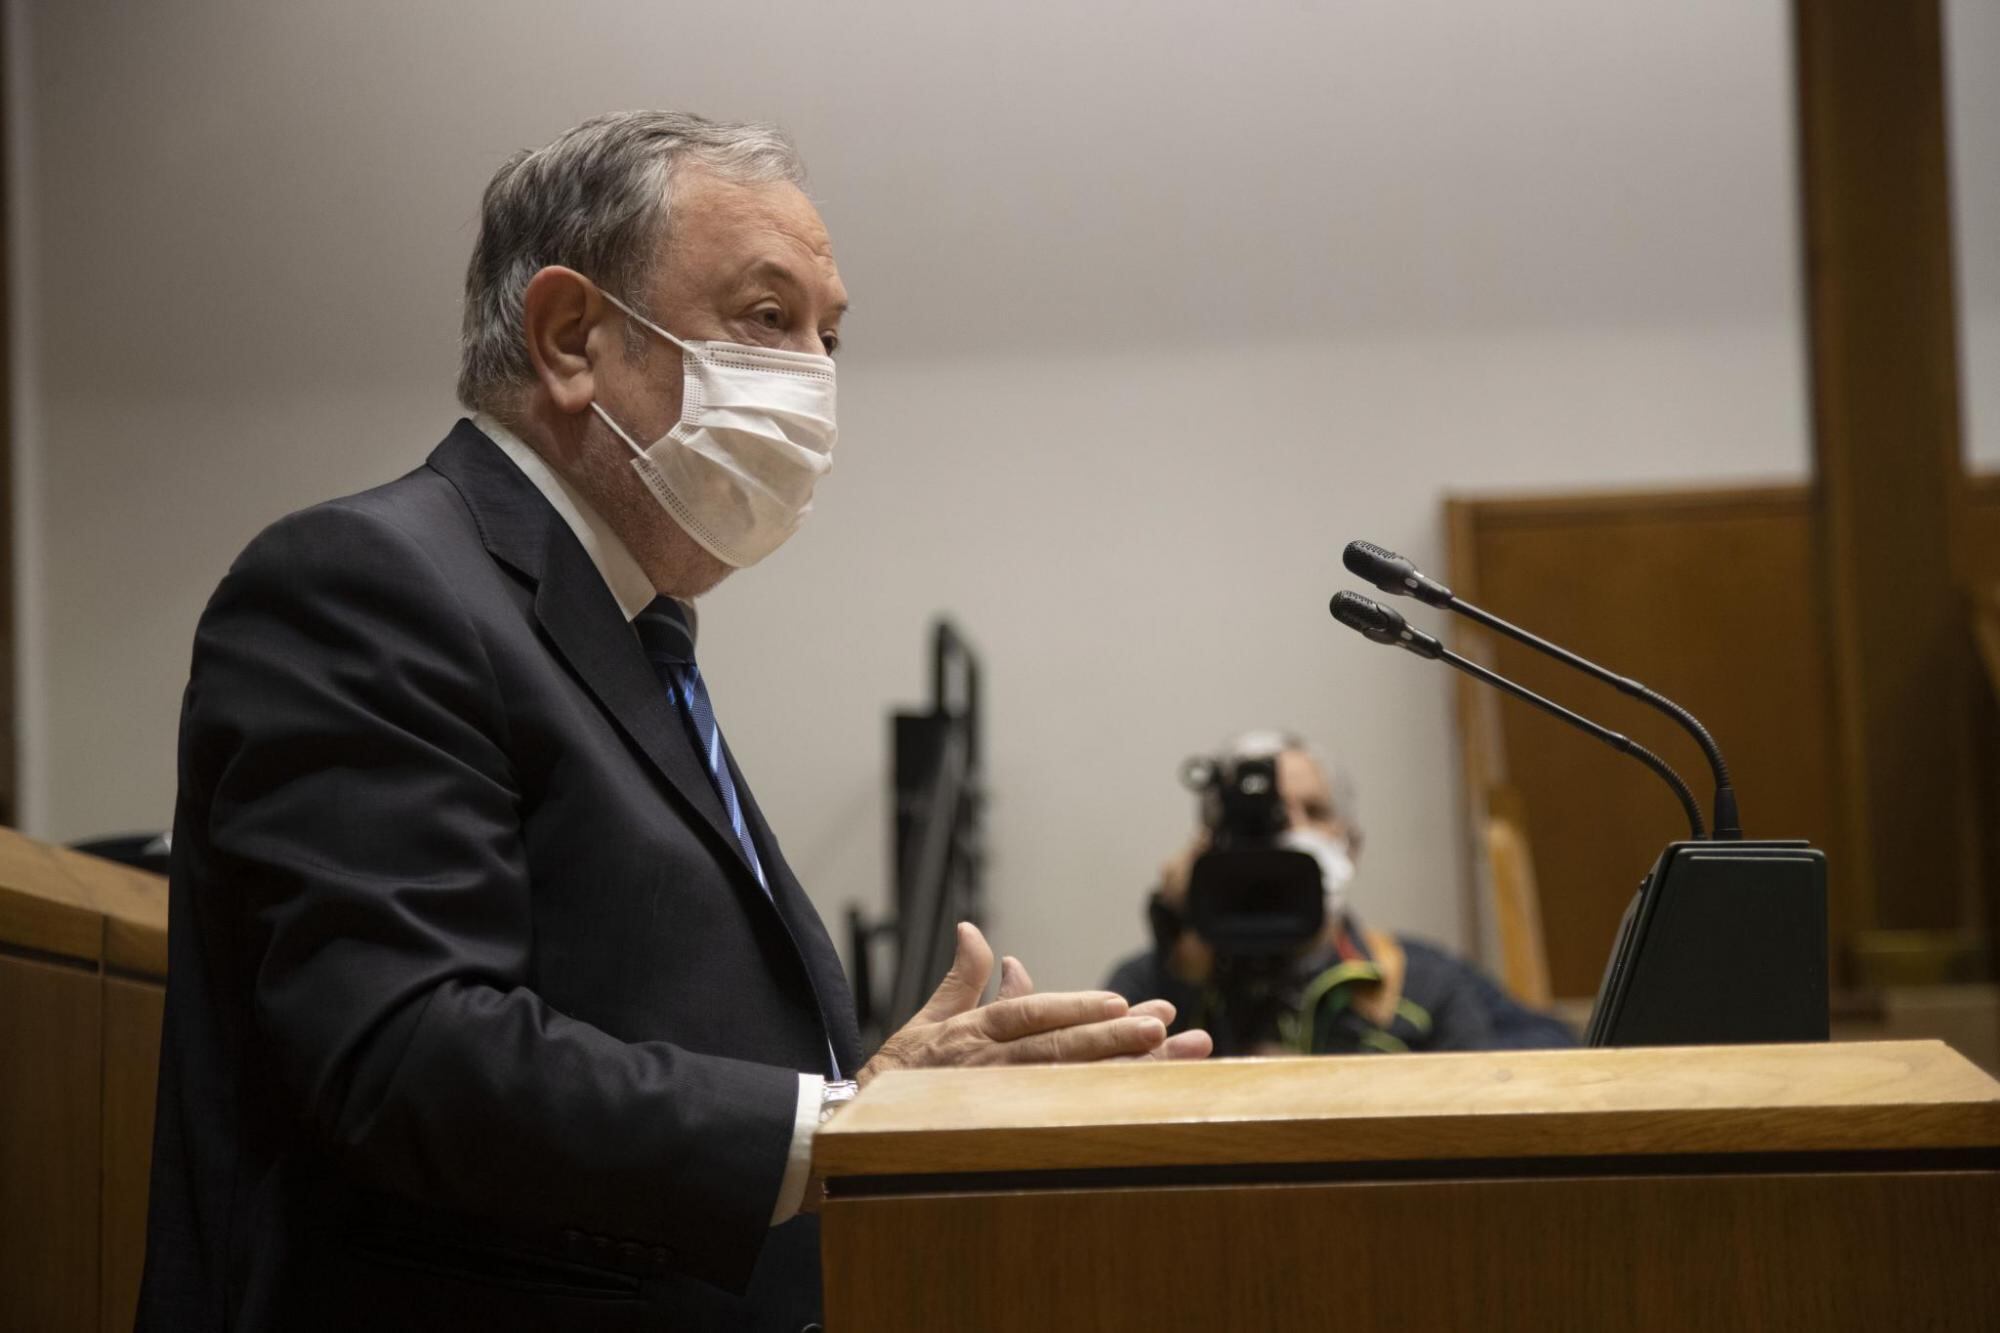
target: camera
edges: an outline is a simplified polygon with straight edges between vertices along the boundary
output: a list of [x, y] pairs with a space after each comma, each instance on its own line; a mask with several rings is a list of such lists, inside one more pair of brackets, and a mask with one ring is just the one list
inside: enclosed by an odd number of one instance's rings
[[1182, 782], [1200, 798], [1203, 821], [1209, 832], [1209, 850], [1193, 862], [1188, 895], [1188, 922], [1214, 949], [1219, 962], [1284, 962], [1319, 937], [1325, 923], [1321, 871], [1313, 856], [1280, 845], [1290, 824], [1277, 785], [1276, 756], [1231, 759], [1193, 758], [1182, 767]]
[[1325, 927], [1325, 900], [1320, 866], [1313, 856], [1282, 845], [1290, 823], [1278, 788], [1276, 755], [1253, 757], [1191, 758], [1182, 767], [1181, 780], [1198, 798], [1210, 845], [1192, 864], [1185, 913], [1176, 913], [1155, 898], [1152, 910], [1156, 938], [1164, 945], [1176, 935], [1183, 921], [1210, 945], [1215, 959], [1206, 1012], [1202, 1017], [1222, 1055], [1250, 1053], [1279, 1038], [1285, 1017], [1297, 1009], [1302, 978], [1298, 967]]

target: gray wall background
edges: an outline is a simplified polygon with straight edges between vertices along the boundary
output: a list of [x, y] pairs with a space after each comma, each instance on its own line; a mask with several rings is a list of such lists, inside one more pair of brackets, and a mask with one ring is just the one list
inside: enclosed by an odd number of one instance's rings
[[[1190, 821], [1176, 765], [1235, 729], [1274, 722], [1311, 732], [1358, 774], [1369, 841], [1355, 898], [1375, 919], [1462, 946], [1470, 941], [1445, 674], [1340, 633], [1323, 613], [1345, 539], [1363, 534], [1439, 565], [1441, 493], [1798, 478], [1807, 466], [1787, 22], [1783, 0], [1256, 3], [846, 3], [298, 4], [219, 0], [19, 0], [8, 9], [25, 826], [53, 839], [166, 824], [172, 808], [175, 713], [194, 619], [234, 552], [274, 516], [417, 466], [451, 422], [459, 282], [483, 182], [506, 155], [603, 109], [658, 104], [779, 121], [803, 146], [855, 305], [842, 354], [843, 445], [811, 526], [777, 558], [729, 582], [704, 605], [704, 659], [725, 728], [823, 913], [883, 895], [887, 710], [921, 697], [925, 620], [948, 608], [984, 649], [991, 675], [994, 933], [1049, 985], [1091, 985], [1140, 935], [1139, 897]], [[1976, 450], [1996, 459], [1996, 175], [1967, 175], [1968, 379]], [[1953, 5], [1960, 82], [1977, 85], [2000, 48], [1991, 5]], [[1983, 126], [2000, 122], [1990, 78], [1975, 93]]]

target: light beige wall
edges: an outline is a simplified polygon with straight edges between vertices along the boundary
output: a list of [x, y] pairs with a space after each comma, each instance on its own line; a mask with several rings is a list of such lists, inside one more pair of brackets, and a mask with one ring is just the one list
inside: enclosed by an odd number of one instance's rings
[[2000, 7], [1987, 0], [1947, 0], [1945, 10], [1950, 145], [1961, 324], [1961, 394], [1966, 458], [1974, 469], [2000, 471]]
[[1357, 770], [1370, 837], [1356, 899], [1375, 917], [1456, 943], [1465, 937], [1444, 676], [1340, 632], [1324, 615], [1344, 540], [1364, 534], [1437, 564], [1440, 492], [1799, 476], [1806, 457], [1783, 0], [1367, 4], [1059, 3], [664, 6], [634, 0], [478, 6], [73, 0], [12, 11], [24, 245], [18, 296], [29, 828], [61, 839], [168, 821], [175, 713], [194, 617], [234, 551], [278, 513], [411, 468], [450, 424], [457, 290], [480, 185], [505, 154], [603, 108], [656, 103], [779, 119], [802, 141], [857, 305], [843, 362], [840, 463], [799, 543], [718, 592], [704, 614], [705, 656], [725, 725], [804, 878], [827, 915], [881, 892], [887, 710], [919, 699], [925, 617], [949, 608], [984, 649], [992, 682], [993, 888], [999, 935], [1051, 985], [1089, 984], [1139, 936], [1138, 897], [1189, 819], [1176, 764], [1236, 728], [1272, 721], [1312, 731]]

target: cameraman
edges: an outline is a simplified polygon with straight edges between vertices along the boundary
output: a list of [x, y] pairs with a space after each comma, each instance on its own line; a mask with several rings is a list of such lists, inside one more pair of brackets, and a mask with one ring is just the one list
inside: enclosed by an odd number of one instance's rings
[[[1561, 1021], [1520, 1006], [1483, 973], [1430, 944], [1362, 926], [1345, 899], [1361, 844], [1350, 782], [1334, 781], [1303, 739], [1273, 731], [1243, 735], [1219, 761], [1191, 761], [1186, 780], [1203, 791], [1203, 827], [1189, 847], [1165, 865], [1147, 908], [1155, 946], [1118, 964], [1106, 986], [1134, 1003], [1162, 997], [1175, 1004], [1179, 1027], [1205, 1027], [1215, 1035], [1217, 1055], [1395, 1052], [1572, 1046], [1576, 1038]], [[1200, 877], [1208, 901], [1225, 911], [1235, 900], [1250, 913], [1251, 873], [1233, 855], [1268, 856], [1272, 848], [1304, 853], [1316, 864], [1323, 909], [1294, 942], [1250, 955], [1212, 945], [1191, 920], [1190, 885]]]

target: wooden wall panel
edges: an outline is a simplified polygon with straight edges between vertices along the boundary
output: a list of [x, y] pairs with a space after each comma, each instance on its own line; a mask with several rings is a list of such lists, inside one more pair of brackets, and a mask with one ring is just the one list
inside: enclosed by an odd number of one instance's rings
[[[15, 493], [12, 456], [12, 316], [0, 318], [0, 824], [12, 824], [18, 821], [17, 732], [15, 685], [16, 663], [14, 523]], [[0, 311], [11, 311], [11, 206], [8, 187], [12, 140], [7, 131], [6, 109], [10, 103], [6, 75], [9, 63], [4, 36], [0, 36]]]
[[95, 970], [0, 953], [0, 1328], [49, 1333], [84, 1333], [99, 1328], [100, 982]]
[[131, 1329], [143, 1259], [146, 1209], [166, 964], [166, 883], [162, 878], [31, 839], [0, 827], [0, 1330]]
[[[1451, 570], [1460, 595], [1676, 699], [1709, 725], [1729, 759], [1750, 836], [1809, 838], [1829, 852], [1837, 878], [1841, 864], [1822, 612], [1803, 488], [1469, 503], [1471, 570]], [[1505, 772], [1525, 805], [1553, 987], [1561, 995], [1594, 994], [1622, 911], [1658, 851], [1687, 828], [1669, 790], [1636, 762], [1510, 699], [1499, 705]], [[1639, 741], [1667, 760], [1706, 801], [1710, 780], [1698, 746], [1667, 718], [1508, 640], [1454, 626], [1458, 639], [1478, 637], [1497, 670]]]
[[[1732, 764], [1750, 836], [1806, 836], [1829, 854], [1832, 931], [1836, 966], [1851, 928], [1865, 923], [1851, 907], [1859, 872], [1847, 853], [1823, 587], [1816, 571], [1810, 494], [1804, 487], [1448, 501], [1449, 579], [1460, 595], [1674, 697], [1709, 725]], [[1636, 764], [1511, 700], [1493, 700], [1469, 682], [1461, 688], [1460, 729], [1477, 731], [1481, 714], [1498, 712], [1498, 750], [1476, 735], [1464, 746], [1468, 788], [1504, 780], [1525, 812], [1554, 989], [1559, 996], [1593, 995], [1624, 904], [1659, 848], [1683, 826], [1667, 789]], [[1449, 628], [1463, 651], [1655, 749], [1705, 797], [1709, 781], [1697, 747], [1666, 719], [1519, 646], [1454, 621]], [[1959, 567], [1973, 585], [2000, 584], [2000, 477], [1980, 476], [1966, 483]], [[1472, 791], [1475, 817], [1484, 809], [1484, 793]]]
[[1915, 1328], [1986, 1333], [2000, 1321], [2000, 1291], [1986, 1262], [1993, 1218], [2000, 1213], [2000, 1175], [1989, 1170], [1936, 1173], [1622, 1177], [1317, 1184], [905, 1196], [829, 1202], [824, 1209], [827, 1327], [835, 1333], [951, 1329], [958, 1333], [1014, 1333], [1026, 1329], [1089, 1329], [1097, 1333], [1151, 1333], [1155, 1330], [1390, 1329], [1540, 1333], [1549, 1329], [1786, 1329], [1831, 1333]]
[[1794, 52], [1819, 560], [1815, 571], [1830, 601], [1826, 646], [1834, 686], [1846, 851], [1850, 861], [1848, 918], [1858, 926], [1896, 931], [1955, 931], [1971, 924], [1976, 853], [1971, 796], [1971, 669], [1964, 603], [1953, 578], [1963, 476], [1941, 0], [1793, 0]]
[[103, 991], [101, 1196], [100, 1255], [102, 1328], [108, 1332], [131, 1329], [135, 1318], [144, 1256], [156, 1092], [156, 1073], [163, 1018], [164, 988], [157, 984], [107, 977]]
[[1958, 527], [1961, 546], [1958, 556], [1964, 582], [1975, 585], [2000, 585], [2000, 475], [1981, 474], [1968, 478], [1964, 491], [1965, 501], [1963, 520]]

